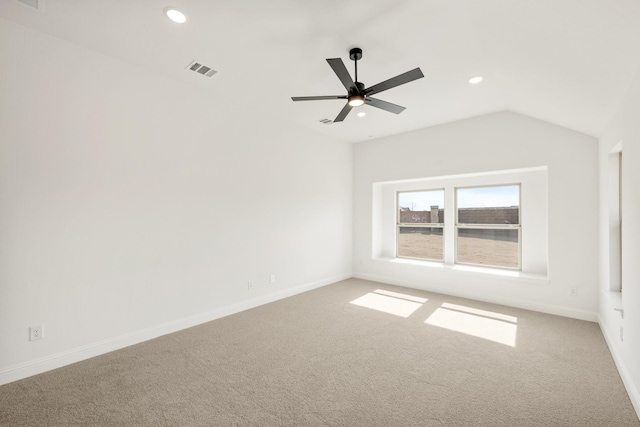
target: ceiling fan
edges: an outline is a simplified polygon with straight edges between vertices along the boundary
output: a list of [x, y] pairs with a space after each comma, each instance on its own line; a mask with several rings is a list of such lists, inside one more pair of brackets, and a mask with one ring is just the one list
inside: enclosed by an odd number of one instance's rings
[[334, 122], [342, 122], [350, 112], [352, 108], [367, 104], [377, 108], [397, 114], [401, 113], [406, 108], [370, 96], [423, 77], [425, 77], [419, 67], [384, 81], [368, 88], [365, 88], [364, 84], [358, 81], [357, 66], [357, 61], [362, 58], [362, 49], [358, 48], [352, 48], [349, 53], [349, 58], [355, 62], [355, 82], [351, 77], [346, 68], [342, 59], [338, 58], [326, 59], [329, 64], [346, 89], [348, 95], [291, 97], [293, 101], [327, 100], [332, 99], [346, 99], [347, 103], [339, 113]]

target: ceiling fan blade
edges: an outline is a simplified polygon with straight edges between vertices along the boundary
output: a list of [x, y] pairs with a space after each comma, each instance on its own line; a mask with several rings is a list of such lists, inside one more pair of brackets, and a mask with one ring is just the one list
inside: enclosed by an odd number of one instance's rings
[[335, 122], [342, 122], [346, 117], [349, 113], [353, 107], [347, 103], [346, 103], [344, 107], [338, 115], [334, 121]]
[[347, 96], [341, 96], [338, 95], [334, 96], [315, 96], [295, 97], [290, 98], [294, 101], [302, 101], [319, 100], [340, 99], [347, 99]]
[[365, 97], [365, 103], [369, 105], [373, 106], [392, 113], [399, 114], [407, 108], [395, 104], [378, 99], [369, 97]]
[[365, 95], [371, 95], [387, 90], [423, 77], [425, 77], [419, 67], [412, 70], [377, 84], [364, 90]]
[[329, 64], [344, 86], [349, 92], [354, 86], [355, 88], [355, 83], [347, 70], [342, 59], [338, 58], [334, 58], [330, 59], [326, 59]]

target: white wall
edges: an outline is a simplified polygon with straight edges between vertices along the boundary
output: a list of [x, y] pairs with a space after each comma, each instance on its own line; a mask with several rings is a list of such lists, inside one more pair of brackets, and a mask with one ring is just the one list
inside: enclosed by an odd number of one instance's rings
[[[596, 139], [567, 129], [510, 112], [502, 112], [354, 145], [354, 275], [358, 277], [451, 294], [590, 320], [596, 320], [598, 293], [597, 239], [598, 203], [598, 148]], [[439, 268], [415, 262], [401, 262], [373, 257], [371, 249], [380, 244], [373, 229], [381, 216], [374, 208], [378, 202], [372, 198], [374, 187], [382, 182], [537, 167], [547, 167], [548, 176], [548, 277], [511, 277], [507, 275], [477, 273], [449, 268]], [[570, 297], [570, 287], [578, 287], [578, 297]]]
[[[640, 73], [638, 73], [617, 113], [608, 126], [600, 141], [599, 155], [600, 167], [600, 293], [599, 322], [636, 410], [640, 417], [640, 213], [640, 119]], [[622, 143], [622, 246], [621, 250], [622, 262], [622, 293], [611, 292], [610, 274], [609, 215], [611, 199], [609, 192], [609, 178], [610, 172], [609, 153]], [[623, 318], [615, 309], [624, 309]], [[623, 341], [620, 337], [621, 327], [623, 331]]]
[[[351, 146], [313, 134], [263, 114], [251, 114], [250, 105], [238, 105], [207, 90], [156, 75], [130, 65], [0, 19], [0, 321], [0, 384], [273, 299], [352, 276], [352, 167]], [[28, 342], [28, 326], [44, 324], [45, 339]], [[276, 284], [269, 284], [269, 275], [276, 275]], [[249, 280], [255, 284], [250, 292], [246, 287]]]

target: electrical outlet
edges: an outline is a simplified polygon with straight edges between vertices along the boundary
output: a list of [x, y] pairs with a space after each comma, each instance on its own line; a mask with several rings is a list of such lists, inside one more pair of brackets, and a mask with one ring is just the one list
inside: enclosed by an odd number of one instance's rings
[[249, 290], [251, 290], [253, 286], [253, 282], [252, 281], [248, 281], [247, 284], [248, 291]]
[[33, 326], [29, 328], [30, 335], [29, 338], [30, 341], [41, 340], [43, 337], [43, 325], [39, 325], [37, 326]]
[[270, 278], [270, 282], [271, 284], [275, 283], [275, 275], [271, 275]]
[[576, 287], [571, 287], [570, 290], [570, 296], [575, 297], [579, 296], [578, 295], [578, 288]]

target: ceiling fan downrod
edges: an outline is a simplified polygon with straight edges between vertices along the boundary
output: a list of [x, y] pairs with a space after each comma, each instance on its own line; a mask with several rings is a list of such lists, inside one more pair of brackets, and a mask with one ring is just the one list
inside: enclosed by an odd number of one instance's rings
[[349, 58], [355, 62], [355, 79], [354, 79], [357, 85], [358, 82], [358, 76], [357, 61], [361, 59], [362, 57], [362, 49], [358, 48], [352, 48], [349, 53]]

